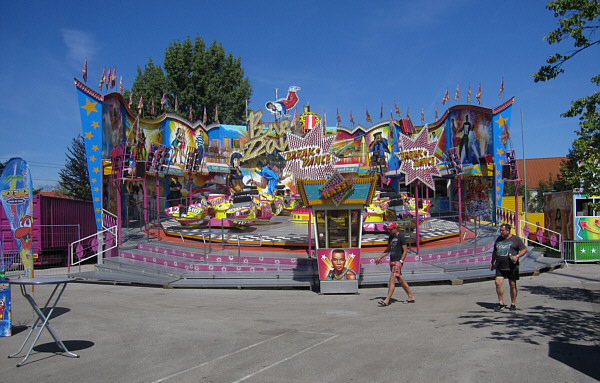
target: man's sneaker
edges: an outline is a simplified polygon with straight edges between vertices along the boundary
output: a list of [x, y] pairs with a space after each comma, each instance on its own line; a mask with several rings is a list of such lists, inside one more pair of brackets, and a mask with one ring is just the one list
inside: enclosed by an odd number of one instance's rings
[[512, 304], [511, 303], [510, 310], [511, 311], [515, 311], [517, 310], [516, 305]]
[[498, 304], [494, 309], [495, 312], [498, 312], [503, 310], [506, 306], [507, 305], [504, 305]]

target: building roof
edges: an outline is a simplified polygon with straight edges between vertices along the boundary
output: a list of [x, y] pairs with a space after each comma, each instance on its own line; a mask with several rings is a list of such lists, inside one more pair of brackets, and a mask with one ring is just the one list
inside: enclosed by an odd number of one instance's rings
[[[559, 167], [562, 161], [566, 161], [568, 157], [547, 157], [545, 158], [539, 158], [525, 159], [527, 182], [527, 188], [535, 189], [539, 186], [539, 182], [543, 181], [547, 183], [551, 175], [553, 181], [556, 181], [560, 172]], [[523, 159], [517, 159], [517, 164], [521, 180], [525, 178], [525, 170], [523, 166]]]

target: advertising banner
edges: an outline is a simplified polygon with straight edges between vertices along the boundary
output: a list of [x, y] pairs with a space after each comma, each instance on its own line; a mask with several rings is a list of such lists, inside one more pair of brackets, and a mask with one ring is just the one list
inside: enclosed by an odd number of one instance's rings
[[0, 282], [0, 337], [6, 337], [11, 336], [11, 301], [10, 288], [9, 284], [4, 282]]
[[351, 248], [349, 249], [318, 249], [317, 252], [319, 272], [319, 279], [322, 281], [351, 280], [359, 280], [360, 264], [360, 258], [361, 248]]
[[6, 165], [0, 179], [0, 183], [1, 201], [18, 249], [21, 261], [27, 278], [33, 277], [33, 248], [32, 244], [33, 234], [33, 193], [31, 173], [28, 165], [22, 158], [11, 158]]

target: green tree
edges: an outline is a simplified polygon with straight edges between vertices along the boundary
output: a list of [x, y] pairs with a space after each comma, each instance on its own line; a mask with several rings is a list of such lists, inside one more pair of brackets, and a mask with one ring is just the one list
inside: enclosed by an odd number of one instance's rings
[[[215, 41], [207, 48], [201, 37], [197, 36], [193, 44], [189, 36], [183, 43], [176, 40], [165, 49], [164, 68], [154, 66], [151, 58], [143, 71], [138, 67], [138, 74], [132, 87], [134, 98], [132, 107], [135, 111], [141, 95], [144, 99], [144, 116], [150, 116], [151, 99], [156, 96], [155, 107], [159, 106], [163, 91], [166, 95], [166, 111], [177, 114], [187, 119], [192, 107], [192, 120], [203, 120], [205, 107], [209, 124], [214, 121], [217, 104], [219, 122], [226, 124], [241, 124], [245, 119], [245, 106], [252, 92], [249, 80], [245, 78], [240, 57], [234, 57], [232, 53], [226, 54], [223, 46]], [[124, 97], [128, 98], [129, 94], [125, 92]]]
[[59, 171], [59, 187], [67, 197], [84, 200], [92, 200], [87, 164], [84, 139], [81, 134], [72, 140], [72, 145], [67, 150], [65, 168]]
[[[140, 98], [143, 97], [143, 102], [142, 117], [148, 118], [152, 117], [151, 109], [154, 102], [154, 116], [162, 115], [161, 103], [162, 95], [167, 91], [166, 80], [163, 70], [160, 66], [155, 66], [151, 56], [143, 71], [138, 65], [137, 70], [137, 75], [133, 82], [131, 92], [133, 95], [131, 109], [136, 113]], [[129, 96], [129, 92], [124, 92], [124, 97], [128, 102]]]
[[[560, 167], [561, 173], [556, 184], [560, 190], [570, 190], [581, 187], [588, 196], [600, 196], [600, 90], [591, 95], [572, 101], [570, 109], [560, 116], [567, 117], [579, 117], [579, 129], [575, 131], [578, 136], [573, 143], [566, 162]], [[557, 53], [551, 56], [546, 60], [548, 64], [541, 67], [533, 76], [535, 82], [551, 80], [564, 72], [563, 65], [577, 55], [591, 48], [598, 47], [600, 41], [596, 33], [600, 27], [600, 1], [594, 0], [558, 0], [548, 2], [546, 6], [558, 19], [559, 28], [552, 31], [545, 38], [549, 44], [560, 43], [564, 39], [573, 38], [575, 49], [565, 54]], [[591, 78], [591, 82], [600, 87], [600, 74]]]

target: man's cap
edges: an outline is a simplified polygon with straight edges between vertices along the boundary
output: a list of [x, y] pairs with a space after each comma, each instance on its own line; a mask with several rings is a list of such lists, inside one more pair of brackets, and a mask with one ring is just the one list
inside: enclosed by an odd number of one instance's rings
[[398, 227], [396, 223], [391, 223], [387, 225], [386, 226], [386, 230], [398, 229], [396, 228]]

